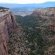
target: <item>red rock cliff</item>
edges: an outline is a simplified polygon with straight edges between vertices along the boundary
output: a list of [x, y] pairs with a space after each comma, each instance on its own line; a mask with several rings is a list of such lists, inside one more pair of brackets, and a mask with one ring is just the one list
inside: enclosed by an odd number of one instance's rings
[[13, 14], [8, 10], [4, 11], [0, 11], [0, 55], [8, 55], [7, 43], [9, 39], [9, 35], [15, 27], [15, 18]]

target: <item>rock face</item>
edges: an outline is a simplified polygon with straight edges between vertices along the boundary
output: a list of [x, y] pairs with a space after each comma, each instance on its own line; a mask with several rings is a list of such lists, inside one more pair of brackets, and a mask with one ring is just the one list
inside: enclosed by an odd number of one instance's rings
[[32, 14], [32, 15], [37, 16], [38, 16], [49, 21], [47, 24], [48, 24], [50, 29], [54, 31], [55, 31], [55, 8], [53, 7], [49, 7], [51, 8], [44, 8], [35, 10]]
[[54, 7], [51, 7], [47, 8], [40, 8], [34, 11], [33, 14], [35, 14], [38, 15], [36, 14], [47, 16], [54, 16], [55, 14], [55, 8]]
[[11, 10], [4, 10], [0, 12], [0, 55], [8, 55], [7, 43], [9, 39], [9, 35], [15, 27], [15, 18], [11, 12], [9, 11]]

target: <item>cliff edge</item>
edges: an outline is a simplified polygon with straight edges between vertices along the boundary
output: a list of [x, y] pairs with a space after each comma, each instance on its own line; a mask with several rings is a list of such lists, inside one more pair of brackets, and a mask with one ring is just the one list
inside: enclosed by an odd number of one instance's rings
[[13, 15], [9, 9], [0, 9], [0, 55], [8, 55], [8, 53], [7, 44], [9, 39], [9, 35], [16, 26], [15, 19], [14, 15]]

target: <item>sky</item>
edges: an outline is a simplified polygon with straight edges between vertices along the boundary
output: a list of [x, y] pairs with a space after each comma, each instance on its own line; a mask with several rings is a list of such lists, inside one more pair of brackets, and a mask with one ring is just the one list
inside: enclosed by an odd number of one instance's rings
[[21, 4], [28, 4], [33, 3], [37, 3], [40, 4], [38, 3], [50, 2], [54, 2], [55, 0], [0, 0], [0, 3], [10, 3]]

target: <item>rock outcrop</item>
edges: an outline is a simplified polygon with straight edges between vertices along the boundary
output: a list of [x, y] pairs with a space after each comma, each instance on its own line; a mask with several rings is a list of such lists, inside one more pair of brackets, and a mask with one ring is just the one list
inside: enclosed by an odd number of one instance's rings
[[54, 7], [51, 7], [47, 8], [41, 8], [34, 11], [33, 11], [32, 15], [37, 16], [38, 16], [42, 19], [48, 20], [47, 24], [51, 30], [55, 31], [55, 8]]
[[12, 14], [10, 10], [4, 9], [6, 10], [2, 9], [4, 10], [0, 11], [0, 55], [8, 55], [8, 49], [6, 48], [8, 48], [7, 44], [9, 39], [9, 35], [16, 26], [15, 25], [15, 18], [13, 14]]

